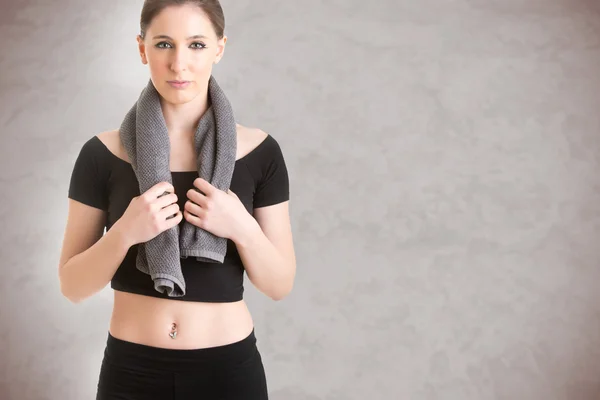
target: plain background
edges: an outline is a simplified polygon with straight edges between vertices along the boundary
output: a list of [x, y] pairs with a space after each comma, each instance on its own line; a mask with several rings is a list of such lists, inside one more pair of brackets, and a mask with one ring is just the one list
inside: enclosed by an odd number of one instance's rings
[[[299, 270], [293, 294], [281, 302], [272, 302], [247, 283], [246, 297], [252, 312], [273, 400], [507, 399], [597, 400], [600, 392], [600, 3], [590, 0], [418, 0], [338, 1], [224, 0], [229, 40], [224, 58], [214, 71], [243, 125], [261, 128], [278, 139], [287, 161], [291, 183], [291, 208]], [[147, 81], [149, 71], [140, 63], [135, 42], [142, 1], [3, 0], [0, 16], [1, 165], [0, 398], [14, 400], [80, 400], [94, 397], [113, 297], [109, 288], [80, 305], [70, 304], [59, 292], [57, 267], [66, 215], [68, 180], [81, 144], [97, 133], [117, 127]]]

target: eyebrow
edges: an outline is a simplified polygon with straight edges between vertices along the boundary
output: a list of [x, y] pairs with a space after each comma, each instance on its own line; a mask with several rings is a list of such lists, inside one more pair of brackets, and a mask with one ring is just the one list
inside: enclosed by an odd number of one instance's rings
[[[173, 38], [172, 38], [167, 35], [158, 35], [153, 37], [153, 41], [155, 39], [166, 39], [173, 40]], [[206, 39], [207, 37], [203, 35], [195, 35], [187, 38], [187, 40], [194, 39]]]

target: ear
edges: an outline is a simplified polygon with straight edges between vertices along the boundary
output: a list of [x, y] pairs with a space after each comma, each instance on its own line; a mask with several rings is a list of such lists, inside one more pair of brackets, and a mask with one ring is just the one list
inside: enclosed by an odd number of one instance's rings
[[138, 50], [140, 54], [141, 60], [143, 64], [148, 64], [145, 52], [145, 47], [146, 47], [143, 39], [142, 39], [140, 35], [137, 35], [136, 40], [137, 38], [138, 46]]
[[218, 63], [221, 59], [223, 56], [225, 47], [227, 40], [227, 36], [224, 36], [222, 39], [218, 40], [217, 45], [217, 52], [214, 64], [218, 64]]

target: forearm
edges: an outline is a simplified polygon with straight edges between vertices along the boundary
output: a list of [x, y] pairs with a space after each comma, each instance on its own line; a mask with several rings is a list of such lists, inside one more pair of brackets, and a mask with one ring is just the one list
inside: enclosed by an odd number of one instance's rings
[[82, 301], [103, 289], [110, 281], [114, 275], [117, 269], [125, 257], [130, 246], [118, 227], [114, 226], [93, 245], [85, 251], [74, 256], [65, 263], [59, 270], [59, 276], [62, 294], [74, 303], [78, 303]]
[[280, 300], [291, 292], [293, 285], [295, 272], [295, 268], [291, 260], [287, 260], [270, 241], [263, 232], [259, 224], [252, 218], [253, 223], [248, 224], [248, 228], [241, 233], [238, 238], [234, 239], [238, 252], [243, 263], [248, 277], [257, 289], [274, 300]]

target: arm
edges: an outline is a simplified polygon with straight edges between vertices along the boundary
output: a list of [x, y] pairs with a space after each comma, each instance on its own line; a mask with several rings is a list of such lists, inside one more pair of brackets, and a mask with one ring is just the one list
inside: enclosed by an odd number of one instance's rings
[[238, 237], [233, 239], [235, 243], [247, 273], [249, 279], [257, 289], [274, 300], [280, 300], [291, 292], [295, 278], [296, 264], [289, 213], [289, 200], [275, 205], [254, 209], [254, 218], [249, 214], [249, 220], [243, 232]]
[[103, 289], [110, 281], [126, 254], [130, 246], [118, 227], [118, 222], [103, 236], [106, 215], [106, 211], [69, 199], [69, 207], [68, 216], [58, 270], [61, 292], [65, 297], [74, 303], [78, 303]]

